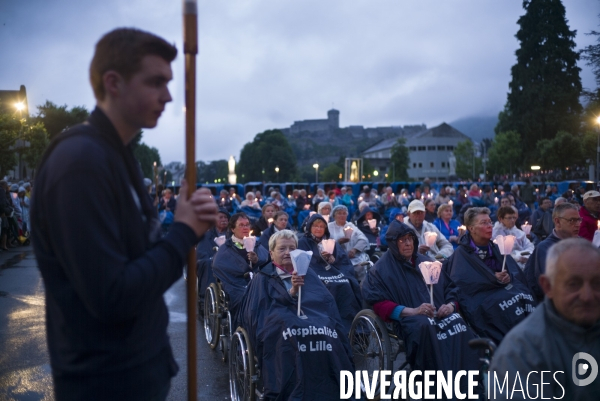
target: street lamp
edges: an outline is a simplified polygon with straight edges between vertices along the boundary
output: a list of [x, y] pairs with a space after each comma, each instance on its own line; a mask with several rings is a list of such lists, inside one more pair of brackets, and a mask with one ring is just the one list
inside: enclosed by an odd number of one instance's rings
[[22, 174], [22, 150], [23, 146], [22, 135], [22, 130], [23, 122], [21, 121], [22, 117], [22, 111], [24, 110], [25, 106], [23, 102], [19, 102], [15, 104], [15, 107], [19, 113], [20, 119], [19, 121], [20, 125], [18, 145], [18, 147], [16, 143], [14, 148], [18, 148], [19, 159], [18, 164], [18, 175], [19, 179], [23, 179]]
[[275, 167], [275, 171], [277, 174], [277, 182], [279, 182], [279, 167], [277, 166]]
[[319, 165], [320, 164], [317, 163], [313, 164], [313, 168], [317, 169], [316, 170], [316, 183], [318, 183], [318, 171]]

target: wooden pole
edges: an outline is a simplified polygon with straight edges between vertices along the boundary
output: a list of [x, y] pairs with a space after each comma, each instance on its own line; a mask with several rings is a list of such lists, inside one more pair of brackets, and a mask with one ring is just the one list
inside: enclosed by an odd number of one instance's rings
[[[185, 74], [186, 159], [186, 178], [190, 197], [196, 189], [195, 138], [195, 123], [196, 56], [198, 52], [197, 5], [197, 0], [183, 0]], [[196, 321], [197, 287], [196, 255], [193, 248], [188, 253], [187, 306], [187, 344], [188, 350], [187, 361], [188, 383], [188, 401], [197, 401], [197, 356]]]

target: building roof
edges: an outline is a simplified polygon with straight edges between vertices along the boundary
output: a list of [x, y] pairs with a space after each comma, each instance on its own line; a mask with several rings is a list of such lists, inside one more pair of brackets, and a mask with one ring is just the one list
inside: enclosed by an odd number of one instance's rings
[[[410, 139], [419, 139], [431, 137], [432, 138], [452, 138], [471, 139], [445, 122], [439, 125], [439, 126], [428, 129], [407, 131], [403, 129], [404, 133], [400, 136]], [[365, 150], [361, 153], [368, 153], [388, 150], [392, 148], [398, 139], [396, 136], [395, 138], [385, 139]]]
[[444, 138], [456, 138], [471, 139], [467, 136], [454, 128], [448, 124], [444, 122], [438, 126], [426, 130], [416, 134], [412, 138], [425, 138], [429, 137]]

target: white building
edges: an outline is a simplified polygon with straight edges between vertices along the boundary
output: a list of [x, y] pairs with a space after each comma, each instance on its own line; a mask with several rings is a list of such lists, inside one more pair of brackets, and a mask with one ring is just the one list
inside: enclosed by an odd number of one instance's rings
[[[406, 138], [406, 145], [409, 149], [410, 159], [408, 174], [410, 179], [421, 180], [427, 177], [433, 179], [449, 179], [450, 165], [450, 158], [458, 143], [471, 139], [467, 136], [444, 122], [443, 123], [439, 126], [414, 133], [406, 133], [401, 136]], [[362, 157], [369, 160], [374, 167], [379, 171], [381, 176], [391, 172], [391, 150], [398, 139], [398, 137], [382, 141], [362, 152]]]

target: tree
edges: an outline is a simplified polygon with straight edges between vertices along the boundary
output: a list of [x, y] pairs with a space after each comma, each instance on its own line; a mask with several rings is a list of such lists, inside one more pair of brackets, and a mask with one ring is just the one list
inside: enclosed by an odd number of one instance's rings
[[329, 165], [323, 169], [320, 173], [320, 180], [324, 182], [341, 181], [340, 176], [341, 175], [343, 180], [344, 169], [336, 163]]
[[16, 153], [13, 147], [19, 135], [21, 124], [19, 120], [8, 114], [0, 114], [0, 178], [6, 176], [8, 172], [14, 168], [17, 163]]
[[582, 52], [582, 58], [587, 61], [586, 65], [591, 66], [595, 77], [597, 88], [593, 91], [585, 91], [585, 94], [591, 102], [596, 103], [596, 106], [600, 106], [600, 32], [592, 31], [586, 35], [596, 36], [597, 41], [598, 43], [594, 45], [590, 45], [584, 48]]
[[[133, 139], [132, 144], [134, 155], [139, 163], [144, 177], [152, 179], [154, 181], [154, 164], [156, 161], [157, 168], [162, 166], [161, 158], [157, 149], [153, 147], [150, 147], [141, 141], [143, 135], [143, 131], [139, 131], [141, 132]], [[161, 181], [165, 181], [164, 177], [159, 177]]]
[[[280, 182], [288, 181], [292, 181], [297, 178], [296, 162], [296, 158], [286, 138], [282, 132], [278, 130], [268, 130], [264, 132], [256, 135], [253, 141], [245, 144], [241, 152], [240, 159], [236, 167], [236, 171], [239, 176], [243, 176], [245, 181], [276, 181], [278, 178]], [[275, 167], [279, 167], [279, 173], [275, 172]]]
[[511, 174], [516, 171], [516, 167], [521, 165], [522, 159], [522, 152], [521, 139], [519, 135], [516, 131], [509, 131], [497, 134], [488, 152], [489, 168], [492, 174]]
[[558, 168], [562, 169], [581, 162], [582, 153], [581, 140], [579, 136], [574, 136], [565, 131], [561, 131], [551, 140], [546, 139], [539, 141], [537, 145], [539, 149], [541, 163], [545, 169]]
[[24, 141], [28, 142], [28, 146], [23, 149], [23, 159], [33, 170], [33, 177], [35, 177], [35, 171], [42, 157], [50, 142], [47, 132], [43, 124], [39, 122], [36, 122], [29, 126], [22, 127], [23, 137]]
[[565, 16], [565, 8], [560, 0], [523, 0], [523, 6], [526, 12], [518, 21], [520, 28], [516, 35], [521, 47], [516, 52], [517, 62], [511, 69], [512, 79], [509, 85], [509, 91], [505, 107], [499, 116], [499, 122], [495, 129], [496, 133], [511, 131], [517, 131], [522, 139], [525, 161], [535, 158], [534, 152], [537, 142], [543, 139], [553, 140], [558, 131], [576, 132], [579, 127], [579, 118], [582, 108], [579, 102], [582, 87], [577, 64], [579, 56], [575, 49], [574, 38], [577, 32], [569, 30]]
[[482, 170], [482, 163], [481, 158], [475, 156], [476, 152], [475, 146], [471, 140], [465, 140], [465, 141], [458, 143], [454, 151], [455, 156], [457, 161], [456, 166], [456, 173], [459, 178], [464, 179], [476, 179], [478, 175]]
[[221, 180], [221, 182], [227, 182], [228, 170], [228, 160], [217, 160], [210, 162], [208, 165], [204, 162], [200, 161], [196, 163], [197, 169], [197, 182], [210, 183], [214, 182], [217, 180]]
[[391, 180], [402, 181], [406, 181], [409, 179], [407, 170], [408, 170], [410, 161], [409, 150], [406, 146], [406, 139], [401, 136], [393, 146], [391, 150], [391, 161], [393, 170], [392, 173], [392, 177], [387, 176]]
[[59, 106], [46, 99], [46, 103], [37, 107], [38, 111], [38, 115], [34, 117], [35, 121], [43, 123], [51, 139], [61, 132], [65, 129], [85, 121], [89, 115], [89, 112], [82, 106], [76, 106], [71, 108], [71, 110], [67, 110], [67, 105]]

